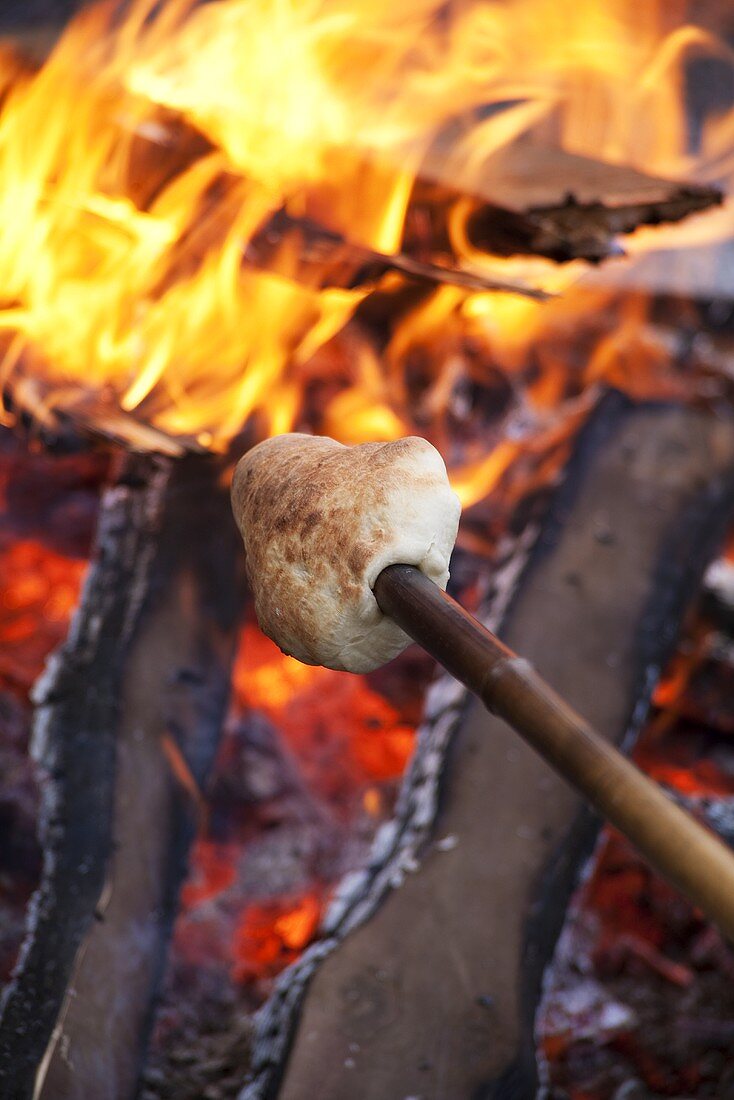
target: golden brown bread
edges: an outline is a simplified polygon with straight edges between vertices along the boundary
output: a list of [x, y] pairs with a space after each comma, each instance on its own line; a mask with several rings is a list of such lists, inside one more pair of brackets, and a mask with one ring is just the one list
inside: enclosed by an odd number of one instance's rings
[[327, 437], [290, 434], [264, 441], [245, 455], [236, 467], [232, 488], [233, 509], [245, 543], [248, 573], [261, 629], [285, 651], [303, 662], [356, 672], [370, 671], [394, 657], [409, 643], [409, 637], [380, 611], [371, 590], [380, 571], [389, 564], [404, 563], [417, 566], [444, 589], [461, 511], [458, 499], [451, 490], [442, 458], [426, 440], [413, 436], [389, 443], [370, 443], [348, 448]]

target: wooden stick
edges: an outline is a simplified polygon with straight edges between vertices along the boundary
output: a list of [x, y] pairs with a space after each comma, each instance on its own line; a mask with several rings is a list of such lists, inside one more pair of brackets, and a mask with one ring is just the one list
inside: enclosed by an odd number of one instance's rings
[[604, 816], [636, 845], [654, 867], [719, 926], [729, 939], [734, 940], [734, 854], [716, 837], [676, 804], [659, 787], [582, 719], [538, 676], [528, 662], [517, 656], [415, 567], [397, 564], [384, 569], [373, 588], [379, 607], [482, 701], [490, 711], [503, 718]]

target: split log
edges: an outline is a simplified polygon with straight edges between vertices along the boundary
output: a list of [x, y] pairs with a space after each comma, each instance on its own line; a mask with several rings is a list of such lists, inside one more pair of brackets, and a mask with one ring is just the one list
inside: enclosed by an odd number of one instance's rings
[[241, 553], [225, 490], [219, 486], [222, 468], [214, 459], [194, 457], [175, 463], [161, 457], [128, 458], [116, 483], [104, 495], [93, 562], [70, 633], [35, 689], [34, 751], [45, 772], [41, 829], [44, 857], [43, 879], [29, 911], [26, 941], [0, 1016], [0, 1093], [16, 1100], [29, 1098], [123, 1100], [134, 1095], [166, 947], [197, 816], [196, 789], [205, 782], [219, 738], [236, 636]]
[[[389, 255], [369, 249], [313, 219], [292, 217], [284, 210], [273, 211], [242, 250], [245, 262], [319, 289], [334, 287], [369, 290], [389, 271], [397, 271], [411, 281], [464, 286], [474, 290], [501, 289], [542, 296], [538, 289], [504, 281], [461, 266], [463, 261], [451, 248], [447, 223], [452, 210], [460, 204], [467, 237], [475, 248], [494, 256], [542, 256], [560, 263], [577, 258], [595, 263], [624, 252], [616, 238], [644, 225], [676, 222], [724, 201], [721, 191], [714, 187], [655, 177], [628, 166], [571, 154], [561, 149], [519, 140], [494, 155], [484, 166], [480, 184], [474, 189], [450, 187], [423, 174], [417, 177], [407, 209], [401, 251]], [[191, 224], [175, 247], [172, 261], [158, 292], [197, 268], [207, 253], [227, 237], [244, 200], [243, 177], [225, 170], [210, 185]], [[201, 156], [203, 151], [181, 122], [174, 119], [159, 127], [161, 149], [177, 146], [166, 134], [174, 126], [179, 142]], [[286, 233], [297, 238], [300, 248], [282, 248]], [[147, 133], [136, 138], [141, 152], [153, 139]], [[186, 166], [175, 160], [177, 171]]]
[[[567, 258], [600, 259], [614, 251], [612, 237], [629, 233], [640, 226], [677, 222], [692, 214], [721, 203], [724, 195], [716, 188], [654, 177], [633, 168], [524, 142], [516, 142], [489, 161], [483, 179], [483, 192], [499, 205], [525, 213], [538, 227], [538, 244], [545, 232], [564, 241]], [[469, 224], [469, 236], [482, 237], [482, 215], [478, 212], [476, 224]], [[489, 222], [485, 222], [484, 233], [489, 229]]]
[[[578, 258], [593, 262], [624, 253], [616, 238], [641, 226], [677, 221], [723, 201], [718, 189], [658, 179], [629, 168], [568, 154], [561, 150], [523, 146], [503, 153], [499, 169], [488, 165], [486, 186], [479, 197], [418, 178], [408, 207], [401, 250], [391, 255], [367, 248], [313, 219], [293, 217], [283, 209], [274, 212], [242, 247], [244, 264], [285, 277], [314, 289], [343, 288], [371, 292], [388, 272], [400, 273], [410, 282], [460, 286], [472, 291], [503, 290], [534, 298], [548, 297], [540, 288], [467, 268], [449, 244], [448, 221], [452, 209], [460, 204], [467, 237], [475, 249], [497, 256], [538, 255], [560, 262]], [[169, 267], [155, 293], [161, 293], [178, 280], [194, 273], [210, 250], [224, 240], [240, 208], [242, 179], [224, 172], [205, 198], [193, 224], [176, 245]]]
[[[533, 1026], [544, 968], [549, 961], [580, 866], [591, 848], [599, 823], [568, 787], [507, 727], [445, 680], [439, 681], [394, 822], [382, 836], [370, 866], [343, 886], [322, 938], [284, 978], [260, 1018], [251, 1084], [242, 1097], [299, 1100], [421, 1095], [422, 1099], [532, 1097], [537, 1086]], [[635, 406], [612, 394], [587, 424], [502, 624], [500, 635], [614, 743], [622, 743], [641, 720], [655, 674], [667, 656], [704, 567], [734, 508], [734, 430], [731, 424], [689, 409], [660, 405]], [[312, 979], [295, 1036], [292, 1029], [308, 980]]]
[[[329, 282], [329, 269], [343, 279], [345, 258], [352, 287], [363, 267], [372, 277], [377, 267], [401, 271], [407, 278], [491, 290], [495, 281], [460, 267], [455, 256], [448, 259], [447, 213], [459, 203], [465, 208], [466, 230], [474, 246], [493, 255], [540, 255], [562, 263], [573, 258], [596, 262], [621, 253], [615, 238], [644, 225], [675, 222], [723, 201], [718, 188], [655, 177], [628, 166], [572, 154], [541, 143], [529, 132], [496, 152], [483, 166], [479, 182], [470, 186], [448, 186], [441, 181], [452, 152], [437, 145], [431, 156], [441, 164], [434, 174], [430, 160], [416, 182], [408, 209], [402, 251], [394, 257], [373, 252], [367, 263], [360, 253], [370, 251], [339, 234], [339, 261], [329, 257], [319, 285], [344, 286], [344, 281]], [[144, 211], [176, 177], [215, 150], [210, 140], [189, 120], [176, 111], [151, 105], [150, 117], [133, 133], [120, 135], [130, 146], [128, 179], [131, 199]], [[224, 242], [241, 207], [243, 177], [233, 170], [222, 170], [191, 222], [185, 246], [161, 286], [169, 286], [176, 273], [200, 262], [204, 253]], [[61, 28], [51, 25], [41, 30], [26, 30], [15, 38], [41, 63]], [[334, 230], [313, 223], [324, 248], [334, 248]], [[312, 258], [298, 267], [311, 285], [315, 270]], [[30, 73], [35, 63], [18, 54], [18, 64]], [[260, 235], [273, 229], [267, 218]], [[12, 79], [15, 63], [8, 69]]]

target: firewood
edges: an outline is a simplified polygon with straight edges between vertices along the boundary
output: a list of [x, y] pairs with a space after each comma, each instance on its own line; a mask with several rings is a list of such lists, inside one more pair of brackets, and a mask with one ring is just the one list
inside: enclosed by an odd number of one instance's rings
[[6, 382], [2, 397], [3, 408], [30, 437], [40, 439], [47, 448], [53, 451], [74, 451], [89, 445], [101, 447], [122, 447], [132, 452], [163, 455], [172, 458], [180, 458], [187, 454], [202, 454], [206, 451], [193, 436], [183, 434], [175, 436], [147, 422], [143, 418], [122, 409], [109, 393], [96, 391], [81, 384], [77, 387], [66, 385], [55, 390], [51, 375], [39, 363], [39, 357], [35, 351], [29, 355], [29, 364], [19, 365]]
[[[489, 276], [455, 265], [443, 264], [417, 259], [406, 253], [384, 254], [357, 244], [309, 219], [292, 217], [284, 211], [278, 211], [253, 238], [243, 250], [244, 261], [268, 272], [280, 273], [317, 289], [334, 288], [357, 289], [365, 291], [372, 289], [390, 272], [397, 272], [411, 281], [440, 285], [456, 285], [474, 291], [504, 291], [539, 300], [549, 298], [547, 292], [518, 281]], [[283, 248], [286, 238], [299, 242], [294, 263], [293, 250]]]
[[[452, 262], [441, 263], [413, 256], [404, 251], [393, 254], [383, 253], [357, 243], [312, 219], [292, 216], [284, 208], [273, 212], [242, 246], [242, 266], [282, 276], [314, 290], [347, 289], [369, 293], [391, 272], [403, 275], [407, 281], [436, 285], [455, 285], [471, 291], [503, 291], [539, 300], [551, 297], [546, 291], [521, 281], [487, 275]], [[240, 209], [240, 178], [224, 173], [204, 201], [194, 221], [173, 248], [165, 273], [152, 293], [159, 296], [179, 280], [193, 275], [209, 252], [225, 239]]]
[[436, 252], [451, 255], [447, 226], [448, 214], [459, 202], [463, 203], [465, 233], [475, 249], [502, 256], [537, 254], [559, 262], [578, 259], [596, 262], [623, 253], [623, 244], [615, 239], [641, 226], [677, 221], [724, 201], [718, 188], [650, 176], [631, 167], [575, 155], [560, 149], [537, 145], [526, 140], [516, 142], [496, 154], [486, 163], [476, 194], [465, 194], [437, 183], [418, 179], [409, 207], [404, 248], [424, 258]]
[[132, 1096], [140, 1073], [157, 987], [198, 815], [190, 789], [203, 787], [216, 750], [228, 697], [241, 591], [237, 539], [217, 459], [195, 456], [174, 461], [156, 456], [131, 456], [102, 500], [95, 555], [69, 636], [35, 688], [34, 754], [45, 772], [41, 834], [45, 857], [42, 881], [28, 916], [26, 942], [0, 1014], [0, 1094], [18, 1099], [98, 1096], [101, 1079], [115, 1097]]

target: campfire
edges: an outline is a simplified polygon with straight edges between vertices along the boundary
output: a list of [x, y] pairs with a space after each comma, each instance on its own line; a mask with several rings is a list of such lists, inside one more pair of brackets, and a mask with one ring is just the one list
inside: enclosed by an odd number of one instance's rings
[[734, 649], [734, 376], [731, 369], [734, 21], [724, 5], [602, 3], [270, 0], [91, 2], [62, 27], [49, 1], [45, 27], [0, 26], [0, 394], [0, 556], [0, 1094], [18, 1100], [230, 1100], [552, 1098], [724, 1097], [733, 1092], [734, 954], [721, 930], [667, 882], [510, 728], [416, 646], [378, 670], [357, 674], [298, 663], [260, 632], [229, 499], [235, 463], [261, 441], [289, 432], [328, 436], [349, 446], [422, 436], [439, 451], [463, 508], [449, 593], [523, 658], [608, 742], [624, 750], [696, 821], [734, 847], [731, 681]]

